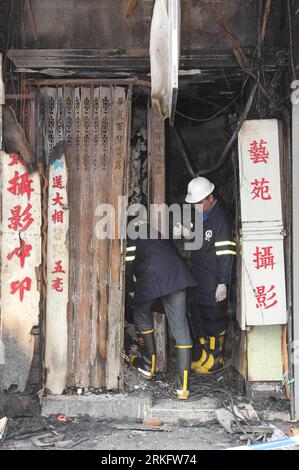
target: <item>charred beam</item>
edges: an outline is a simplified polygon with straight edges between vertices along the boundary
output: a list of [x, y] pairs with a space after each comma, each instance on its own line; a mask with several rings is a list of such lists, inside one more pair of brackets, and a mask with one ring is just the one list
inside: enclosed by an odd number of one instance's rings
[[[8, 57], [13, 61], [17, 72], [38, 73], [45, 72], [50, 69], [52, 73], [59, 69], [59, 73], [63, 73], [64, 70], [66, 74], [73, 72], [81, 73], [111, 73], [115, 72], [126, 73], [137, 73], [142, 74], [149, 73], [150, 69], [150, 63], [147, 50], [123, 50], [71, 49], [11, 49], [8, 53]], [[185, 70], [198, 69], [219, 70], [219, 67], [239, 69], [240, 67], [232, 49], [190, 49], [181, 51], [180, 69]], [[264, 70], [273, 70], [283, 67], [287, 67], [288, 61], [288, 52], [286, 48], [264, 48]], [[242, 48], [242, 52], [250, 61], [254, 55], [254, 48]], [[251, 69], [252, 71], [256, 67], [258, 63], [254, 62]]]

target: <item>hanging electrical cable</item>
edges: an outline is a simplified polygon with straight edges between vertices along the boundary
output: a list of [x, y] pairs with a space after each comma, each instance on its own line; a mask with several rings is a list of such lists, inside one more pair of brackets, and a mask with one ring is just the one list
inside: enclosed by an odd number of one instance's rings
[[246, 119], [251, 107], [257, 88], [259, 84], [259, 79], [253, 86], [249, 97], [247, 103], [241, 116], [238, 121], [235, 129], [231, 137], [225, 146], [221, 154], [219, 160], [215, 164], [210, 167], [202, 169], [196, 172], [193, 169], [181, 135], [177, 128], [173, 126], [173, 132], [180, 146], [182, 152], [182, 156], [189, 174], [193, 177], [205, 175], [210, 173], [216, 170], [222, 166], [225, 161], [228, 154], [234, 142], [243, 123]]
[[253, 100], [256, 93], [257, 88], [259, 84], [259, 79], [253, 86], [248, 100], [244, 110], [241, 116], [238, 121], [235, 129], [232, 135], [221, 154], [219, 159], [216, 164], [211, 167], [200, 170], [196, 172], [195, 176], [200, 176], [205, 175], [212, 172], [216, 170], [222, 166], [234, 142], [237, 137], [238, 133], [242, 126], [244, 121], [245, 121], [252, 105]]
[[197, 122], [206, 122], [211, 120], [217, 117], [218, 115], [223, 114], [223, 112], [230, 108], [238, 99], [241, 95], [241, 91], [229, 104], [224, 107], [208, 118], [201, 119], [189, 116], [180, 112], [181, 111], [176, 111], [176, 114], [186, 119]]
[[292, 21], [290, 4], [290, 0], [287, 0], [288, 16], [289, 34], [290, 50], [289, 55], [291, 64], [291, 68], [293, 77], [293, 80], [296, 80], [296, 74], [294, 62], [293, 47], [292, 27]]
[[[256, 83], [253, 87], [245, 108], [238, 121], [237, 126], [235, 130], [230, 139], [226, 145], [219, 159], [214, 166], [200, 170], [197, 172], [193, 169], [182, 135], [178, 128], [178, 127], [173, 126], [172, 131], [173, 132], [182, 152], [182, 156], [189, 174], [193, 177], [205, 175], [210, 173], [216, 170], [222, 166], [231, 147], [233, 143], [236, 138], [241, 127], [248, 114], [252, 104], [257, 88], [260, 84], [258, 78]], [[251, 75], [250, 72], [252, 71], [255, 55], [257, 52], [257, 50], [260, 45], [258, 44], [253, 52], [249, 71], [247, 71], [246, 77], [242, 85], [241, 91], [235, 99], [226, 107], [219, 111], [213, 116], [207, 119], [202, 120], [203, 122], [211, 120], [220, 114], [221, 114], [232, 105], [242, 94], [248, 80]], [[182, 116], [191, 120], [199, 121], [199, 119], [190, 117], [184, 115]], [[178, 112], [179, 115], [183, 113]]]
[[193, 177], [195, 176], [195, 173], [193, 169], [183, 140], [180, 132], [176, 126], [174, 125], [172, 128], [172, 132], [176, 139], [179, 145], [181, 150], [181, 154], [185, 163], [187, 169], [190, 175]]

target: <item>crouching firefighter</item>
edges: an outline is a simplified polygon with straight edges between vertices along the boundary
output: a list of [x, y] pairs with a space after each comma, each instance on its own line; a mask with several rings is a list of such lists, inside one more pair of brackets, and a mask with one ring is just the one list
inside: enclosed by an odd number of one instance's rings
[[233, 263], [236, 253], [236, 244], [232, 239], [232, 224], [228, 215], [215, 196], [214, 191], [214, 184], [204, 177], [196, 177], [189, 182], [188, 191], [185, 201], [195, 205], [195, 217], [199, 215], [198, 211], [202, 212], [203, 222], [203, 243], [201, 249], [191, 251], [192, 269], [192, 274], [198, 285], [190, 290], [190, 308], [191, 320], [195, 343], [193, 352], [194, 358], [191, 368], [200, 374], [209, 374], [220, 371], [224, 366], [224, 341], [226, 332], [227, 296], [229, 287], [231, 282]]
[[[126, 286], [132, 285], [132, 280], [134, 276], [134, 321], [136, 329], [140, 332], [144, 341], [144, 351], [137, 356], [133, 354], [130, 359], [130, 364], [144, 379], [151, 380], [155, 373], [155, 365], [156, 359], [152, 307], [156, 300], [160, 299], [163, 305], [171, 332], [174, 337], [178, 370], [172, 391], [180, 399], [187, 399], [189, 395], [189, 377], [192, 349], [192, 342], [186, 312], [186, 288], [197, 284], [172, 244], [144, 220], [135, 219], [135, 221], [131, 221], [128, 227], [128, 238], [126, 252]], [[129, 226], [133, 224], [140, 234], [142, 229], [142, 238], [139, 237], [135, 240], [129, 238]]]

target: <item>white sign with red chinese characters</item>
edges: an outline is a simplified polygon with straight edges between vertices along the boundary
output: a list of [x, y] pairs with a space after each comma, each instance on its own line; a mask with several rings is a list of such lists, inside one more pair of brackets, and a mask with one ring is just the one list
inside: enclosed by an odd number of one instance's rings
[[242, 302], [241, 317], [237, 315], [241, 328], [252, 325], [266, 325], [285, 324], [287, 320], [283, 239], [283, 229], [281, 195], [281, 184], [279, 134], [278, 120], [273, 119], [267, 120], [253, 120], [245, 121], [239, 133], [239, 167], [242, 227], [240, 252], [242, 261]]
[[279, 136], [278, 121], [274, 119], [267, 120], [251, 120], [245, 121], [239, 133], [239, 163], [241, 207], [241, 217], [244, 229], [244, 224], [251, 223], [267, 222], [272, 223], [280, 223], [282, 219], [281, 188], [280, 177], [280, 159]]
[[0, 368], [0, 386], [5, 389], [12, 384], [17, 384], [19, 391], [23, 391], [26, 386], [33, 356], [34, 343], [31, 331], [33, 327], [39, 324], [39, 308], [40, 294], [38, 290], [38, 269], [41, 263], [41, 201], [40, 178], [37, 172], [30, 174], [21, 160], [18, 154], [7, 154], [1, 150], [1, 182], [2, 216], [1, 263], [1, 325], [5, 351], [5, 366]]
[[250, 239], [251, 235], [248, 239], [243, 239], [242, 248], [243, 282], [243, 305], [245, 316], [246, 325], [268, 325], [283, 324], [287, 322], [286, 307], [285, 276], [284, 275], [284, 262], [283, 241], [282, 236], [267, 234], [267, 238]]
[[65, 157], [56, 160], [50, 165], [49, 172], [48, 213], [48, 233], [47, 256], [47, 295], [46, 318], [46, 339], [45, 364], [47, 371], [47, 380], [46, 387], [53, 394], [61, 394], [66, 385], [67, 367], [67, 320], [68, 286], [69, 261], [68, 246], [69, 212], [67, 194], [67, 173]]

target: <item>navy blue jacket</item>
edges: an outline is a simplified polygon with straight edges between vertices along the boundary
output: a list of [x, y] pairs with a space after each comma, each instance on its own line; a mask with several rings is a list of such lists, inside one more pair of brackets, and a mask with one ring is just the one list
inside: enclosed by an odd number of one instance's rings
[[159, 232], [159, 239], [140, 239], [128, 241], [127, 245], [126, 260], [126, 273], [127, 289], [132, 289], [132, 278], [134, 273], [136, 278], [135, 289], [134, 303], [146, 302], [185, 288], [197, 285], [195, 281], [184, 262], [174, 247], [169, 240], [163, 238]]
[[203, 244], [201, 248], [191, 252], [192, 266], [192, 272], [193, 276], [197, 282], [198, 287], [191, 289], [191, 301], [206, 305], [220, 305], [216, 302], [215, 293], [218, 284], [225, 284], [230, 286], [233, 262], [236, 252], [236, 244], [232, 239], [232, 224], [230, 219], [218, 201], [210, 212], [207, 219], [203, 223]]

